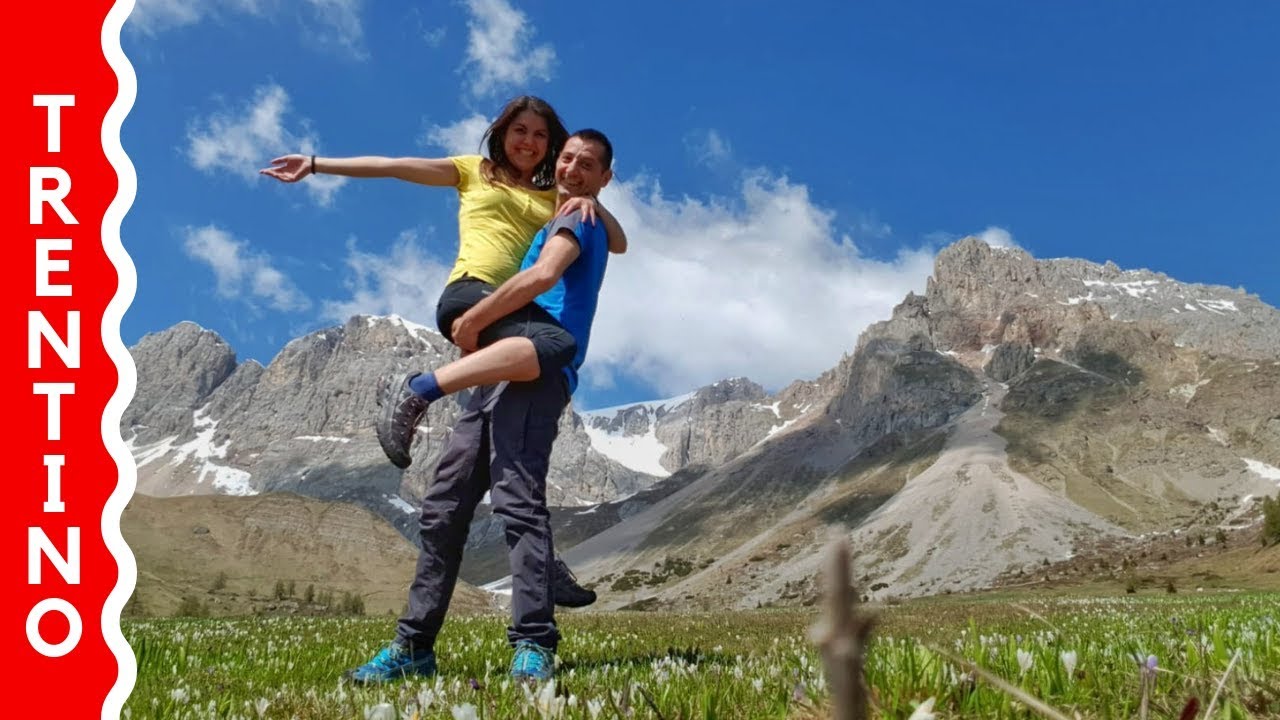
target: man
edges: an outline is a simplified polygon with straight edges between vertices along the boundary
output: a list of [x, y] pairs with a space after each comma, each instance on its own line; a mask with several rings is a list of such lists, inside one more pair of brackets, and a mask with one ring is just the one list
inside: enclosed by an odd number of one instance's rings
[[[520, 272], [456, 320], [452, 329], [455, 343], [465, 351], [475, 350], [480, 329], [533, 301], [571, 333], [578, 347], [573, 361], [560, 372], [540, 376], [530, 368], [531, 381], [486, 386], [476, 391], [454, 427], [424, 500], [420, 520], [421, 550], [405, 616], [399, 621], [395, 640], [367, 663], [348, 673], [356, 682], [382, 682], [412, 674], [431, 675], [437, 670], [433, 646], [448, 609], [474, 508], [488, 490], [496, 513], [505, 521], [512, 582], [512, 622], [507, 635], [515, 650], [510, 673], [517, 679], [547, 680], [552, 676], [559, 635], [554, 618], [552, 537], [545, 497], [546, 476], [559, 418], [577, 384], [577, 372], [584, 359], [608, 256], [608, 241], [603, 226], [585, 223], [577, 212], [553, 219], [534, 239]], [[611, 180], [612, 146], [600, 131], [582, 130], [570, 137], [555, 164], [558, 204], [574, 196], [595, 195]], [[527, 356], [536, 368], [536, 354]]]

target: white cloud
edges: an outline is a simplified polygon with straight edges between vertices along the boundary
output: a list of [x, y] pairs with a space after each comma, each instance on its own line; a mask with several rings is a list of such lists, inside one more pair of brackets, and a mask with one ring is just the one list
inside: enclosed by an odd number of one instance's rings
[[126, 28], [149, 35], [154, 35], [164, 30], [196, 24], [211, 10], [210, 4], [203, 4], [186, 0], [137, 0], [127, 20]]
[[854, 221], [857, 237], [867, 239], [882, 239], [891, 237], [893, 233], [892, 227], [879, 219], [875, 212], [863, 212], [858, 214]]
[[359, 251], [354, 242], [349, 242], [346, 264], [350, 274], [345, 284], [351, 295], [349, 299], [323, 302], [321, 311], [322, 319], [342, 323], [354, 314], [397, 315], [428, 327], [435, 327], [435, 306], [452, 267], [431, 256], [422, 249], [414, 233], [407, 231], [400, 234], [389, 255], [379, 255]]
[[507, 88], [526, 85], [533, 78], [550, 81], [556, 58], [552, 45], [544, 44], [533, 47], [530, 42], [535, 31], [523, 13], [504, 0], [465, 0], [470, 16], [468, 21], [469, 35], [467, 59], [460, 71], [472, 77], [471, 92], [474, 97], [491, 96]]
[[127, 29], [150, 36], [155, 36], [166, 31], [196, 25], [206, 20], [225, 21], [228, 15], [249, 15], [263, 18], [296, 17], [304, 24], [301, 35], [306, 42], [326, 46], [337, 46], [357, 56], [363, 56], [363, 30], [360, 15], [364, 0], [304, 0], [309, 13], [300, 16], [295, 12], [296, 3], [283, 0], [137, 0], [126, 24]]
[[448, 34], [448, 27], [444, 25], [435, 25], [426, 21], [422, 9], [415, 6], [409, 8], [404, 18], [401, 22], [406, 25], [411, 22], [416, 29], [416, 33], [427, 47], [435, 49], [440, 47]]
[[447, 32], [444, 26], [428, 29], [424, 29], [420, 32], [423, 41], [429, 48], [439, 48], [446, 36]]
[[363, 29], [360, 17], [363, 0], [306, 0], [305, 4], [309, 6], [314, 14], [314, 20], [317, 26], [304, 36], [307, 40], [323, 46], [338, 46], [358, 57], [364, 58], [363, 41]]
[[480, 142], [491, 121], [481, 114], [476, 113], [451, 125], [430, 127], [422, 141], [424, 145], [441, 148], [449, 156], [464, 155], [473, 155], [479, 152]]
[[273, 309], [284, 311], [306, 310], [311, 304], [290, 279], [274, 267], [268, 255], [251, 251], [248, 243], [212, 225], [184, 229], [184, 249], [189, 256], [206, 264], [214, 271], [217, 295], [225, 298], [242, 300], [252, 305], [255, 299], [265, 299]]
[[[204, 171], [223, 170], [240, 176], [248, 181], [261, 181], [258, 171], [276, 156], [292, 152], [313, 153], [319, 140], [305, 131], [306, 121], [297, 122], [304, 130], [297, 133], [284, 126], [289, 104], [288, 94], [281, 86], [272, 84], [257, 88], [252, 98], [237, 108], [196, 119], [187, 131], [187, 156], [193, 166]], [[302, 181], [313, 201], [322, 206], [330, 205], [337, 190], [347, 182], [347, 178], [330, 175], [310, 176]]]
[[1009, 231], [996, 226], [990, 226], [977, 235], [978, 238], [987, 244], [992, 247], [1007, 248], [1018, 248], [1019, 246]]
[[854, 346], [859, 333], [871, 322], [886, 319], [908, 291], [922, 292], [935, 255], [930, 250], [904, 250], [889, 262], [863, 257], [850, 238], [838, 235], [832, 213], [813, 204], [805, 186], [761, 172], [744, 180], [740, 195], [729, 202], [666, 198], [657, 183], [642, 179], [607, 187], [601, 199], [628, 229], [630, 251], [611, 258], [583, 376], [593, 387], [605, 387], [620, 375], [642, 378], [663, 394], [673, 394], [726, 377], [745, 375], [773, 389], [817, 375], [835, 365]]
[[732, 153], [731, 143], [714, 129], [703, 132], [698, 132], [693, 134], [686, 139], [686, 147], [693, 156], [695, 160], [701, 164], [712, 166], [722, 163], [730, 158]]

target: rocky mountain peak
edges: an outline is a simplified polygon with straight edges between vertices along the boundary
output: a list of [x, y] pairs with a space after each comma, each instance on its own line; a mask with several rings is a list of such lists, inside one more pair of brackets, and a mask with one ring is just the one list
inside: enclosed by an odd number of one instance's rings
[[767, 395], [763, 387], [745, 377], [737, 377], [717, 382], [699, 389], [694, 396], [694, 401], [703, 405], [718, 404], [733, 401], [756, 401], [763, 400]]
[[1040, 275], [1038, 263], [1031, 255], [1018, 248], [995, 248], [975, 237], [970, 236], [942, 250], [935, 259], [935, 268], [926, 295], [934, 297], [937, 292], [946, 293], [961, 290], [978, 290], [995, 286], [1019, 288], [1023, 285], [1042, 286], [1043, 280]]
[[221, 336], [190, 321], [183, 321], [163, 331], [147, 334], [131, 350], [137, 372], [137, 383], [134, 399], [123, 415], [122, 428], [133, 428], [152, 437], [161, 437], [180, 434], [191, 427], [192, 414], [219, 385], [232, 375], [237, 366], [236, 353]]
[[1258, 359], [1280, 357], [1280, 312], [1239, 289], [1181, 282], [1145, 269], [1123, 270], [1110, 260], [1102, 264], [1080, 259], [1036, 259], [1020, 248], [995, 248], [971, 236], [940, 251], [923, 297], [911, 294], [894, 309], [891, 320], [872, 326], [860, 340], [860, 346], [876, 338], [890, 337], [920, 345], [926, 337], [938, 350], [964, 352], [1010, 343], [1038, 348], [1056, 357], [1078, 344], [1083, 327], [1107, 319], [1156, 328], [1173, 343], [1219, 354]]

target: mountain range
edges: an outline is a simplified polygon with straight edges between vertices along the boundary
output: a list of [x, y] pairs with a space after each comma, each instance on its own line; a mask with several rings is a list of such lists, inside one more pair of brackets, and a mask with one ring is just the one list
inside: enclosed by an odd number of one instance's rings
[[[601, 591], [600, 607], [745, 607], [812, 602], [820, 548], [837, 535], [852, 540], [859, 584], [871, 598], [905, 597], [985, 588], [1111, 542], [1203, 528], [1246, 528], [1257, 517], [1256, 500], [1280, 485], [1280, 312], [1240, 289], [1182, 283], [1158, 273], [1072, 259], [1038, 260], [1018, 248], [995, 248], [969, 237], [940, 251], [923, 295], [910, 294], [830, 370], [772, 393], [746, 378], [726, 379], [676, 398], [563, 415], [547, 485], [558, 546], [583, 581]], [[259, 504], [281, 492], [363, 506], [412, 539], [416, 505], [461, 404], [455, 398], [431, 405], [407, 472], [389, 465], [372, 435], [378, 378], [447, 362], [457, 351], [436, 332], [395, 317], [358, 317], [292, 341], [267, 365], [241, 361], [219, 335], [187, 322], [145, 337], [131, 349], [138, 372], [137, 391], [120, 428], [138, 463], [138, 493], [148, 496], [242, 495]], [[464, 578], [500, 586], [505, 564], [500, 523], [482, 508], [472, 526]]]

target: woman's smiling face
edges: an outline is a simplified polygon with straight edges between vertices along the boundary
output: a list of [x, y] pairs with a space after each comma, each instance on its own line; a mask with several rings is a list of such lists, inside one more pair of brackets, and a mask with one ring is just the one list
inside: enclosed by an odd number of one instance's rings
[[508, 159], [523, 179], [531, 178], [536, 168], [546, 156], [549, 140], [549, 132], [546, 119], [531, 110], [524, 110], [516, 116], [507, 130], [503, 146]]

